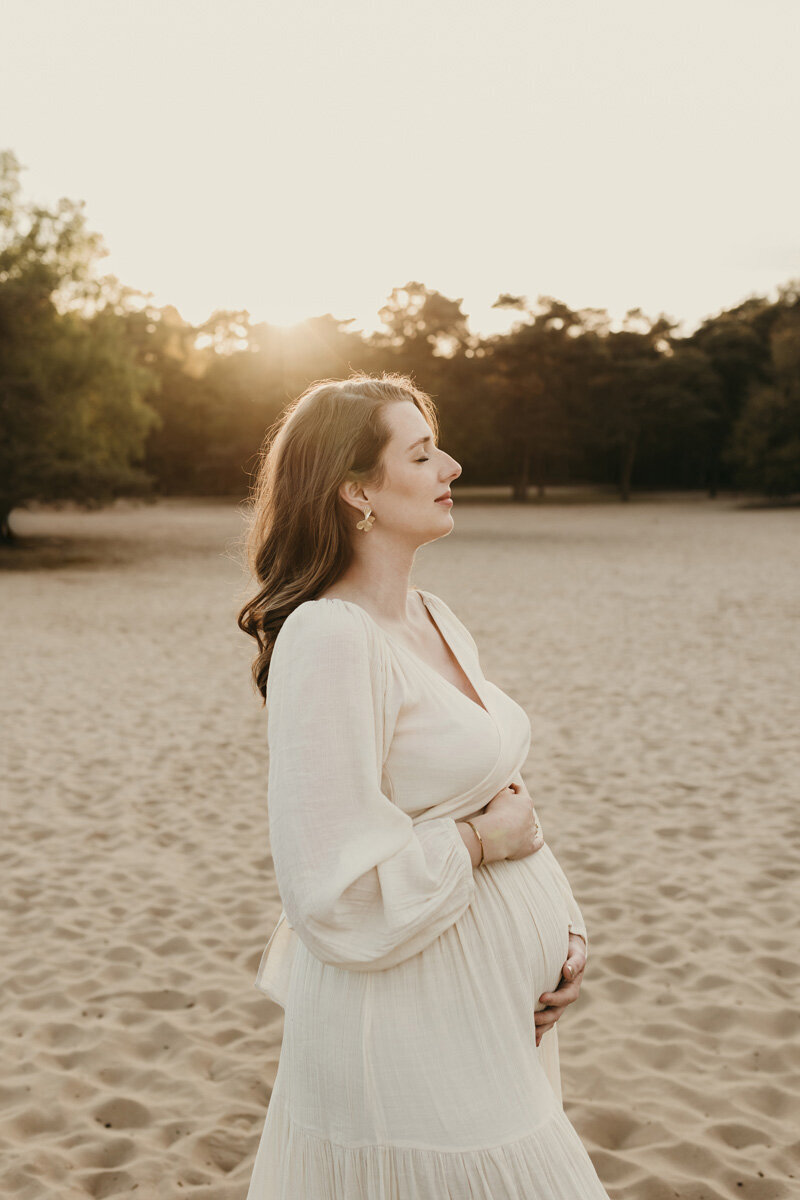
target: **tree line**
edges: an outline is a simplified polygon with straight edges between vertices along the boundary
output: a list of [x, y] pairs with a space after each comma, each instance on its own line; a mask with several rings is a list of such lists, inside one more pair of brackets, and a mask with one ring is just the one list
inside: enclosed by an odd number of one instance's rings
[[394, 289], [379, 314], [384, 328], [368, 336], [348, 327], [353, 323], [325, 313], [288, 329], [251, 321], [248, 312], [217, 311], [197, 326], [183, 320], [173, 306], [154, 307], [145, 295], [96, 270], [105, 250], [99, 236], [87, 230], [82, 203], [63, 199], [50, 209], [22, 200], [19, 163], [13, 151], [0, 152], [0, 539], [11, 540], [10, 512], [33, 500], [103, 504], [118, 496], [246, 495], [264, 436], [287, 402], [315, 379], [345, 377], [354, 369], [407, 373], [437, 400], [443, 444], [461, 463], [465, 482], [510, 485], [515, 501], [544, 495], [548, 486], [571, 483], [615, 486], [623, 502], [637, 489], [740, 489], [772, 498], [800, 494], [800, 279], [780, 287], [776, 300], [758, 295], [703, 321], [691, 335], [680, 336], [677, 322], [631, 309], [618, 329], [603, 309], [573, 309], [557, 298], [500, 295], [494, 305], [518, 314], [509, 332], [484, 338], [471, 332], [461, 303], [414, 280]]

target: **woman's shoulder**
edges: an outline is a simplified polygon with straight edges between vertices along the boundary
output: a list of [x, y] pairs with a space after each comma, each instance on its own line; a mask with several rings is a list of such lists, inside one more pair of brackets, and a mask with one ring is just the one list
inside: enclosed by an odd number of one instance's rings
[[284, 620], [273, 644], [267, 687], [267, 704], [274, 697], [276, 689], [282, 693], [288, 686], [288, 694], [299, 699], [305, 689], [327, 689], [331, 695], [339, 695], [343, 703], [354, 687], [367, 687], [378, 693], [385, 688], [383, 650], [366, 621], [353, 606], [321, 599], [304, 601], [297, 605]]
[[322, 597], [318, 599], [304, 601], [295, 607], [285, 619], [277, 635], [274, 651], [290, 645], [294, 653], [301, 647], [316, 654], [325, 646], [336, 647], [340, 653], [370, 644], [371, 630], [367, 615], [356, 606], [332, 597]]

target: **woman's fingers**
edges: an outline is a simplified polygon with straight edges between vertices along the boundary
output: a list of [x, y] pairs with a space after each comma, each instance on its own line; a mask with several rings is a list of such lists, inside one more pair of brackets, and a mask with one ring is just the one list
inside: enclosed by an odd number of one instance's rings
[[563, 1010], [543, 1010], [534, 1014], [536, 1043], [538, 1045], [544, 1033], [553, 1027], [562, 1014]]
[[565, 963], [562, 969], [563, 978], [570, 983], [581, 977], [585, 966], [585, 960], [580, 959], [577, 955], [568, 959]]
[[586, 957], [579, 951], [567, 959], [562, 970], [562, 978], [555, 991], [542, 993], [538, 999], [547, 1007], [533, 1014], [536, 1030], [536, 1041], [537, 1047], [544, 1032], [553, 1027], [564, 1011], [567, 1005], [578, 999]]
[[534, 1021], [538, 1029], [543, 1026], [546, 1028], [553, 1024], [559, 1019], [563, 1012], [563, 1008], [549, 1007], [534, 1013]]
[[580, 989], [580, 975], [573, 981], [568, 983], [562, 982], [555, 991], [542, 993], [539, 998], [542, 1003], [549, 1005], [564, 1006], [575, 1001], [578, 997]]
[[580, 979], [587, 963], [587, 958], [582, 946], [582, 942], [576, 936], [575, 940], [578, 944], [578, 948], [571, 947], [567, 957], [562, 968], [562, 975], [564, 979], [570, 982]]
[[567, 979], [573, 979], [584, 970], [587, 962], [587, 957], [583, 940], [577, 935], [570, 934], [570, 947], [562, 971]]

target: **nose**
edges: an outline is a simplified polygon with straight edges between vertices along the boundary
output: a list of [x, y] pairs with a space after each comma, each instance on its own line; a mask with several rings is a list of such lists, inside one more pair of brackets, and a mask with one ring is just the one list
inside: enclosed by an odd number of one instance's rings
[[453, 465], [455, 469], [451, 471], [448, 480], [448, 485], [454, 480], [458, 478], [462, 472], [462, 468], [456, 460], [452, 459]]

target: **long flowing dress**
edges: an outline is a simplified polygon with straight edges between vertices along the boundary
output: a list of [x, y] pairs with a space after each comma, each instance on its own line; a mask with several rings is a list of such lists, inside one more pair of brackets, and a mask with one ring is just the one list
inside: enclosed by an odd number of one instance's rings
[[609, 1200], [585, 1148], [562, 1107], [556, 1026], [536, 1046], [534, 1012], [544, 1007], [537, 997], [559, 984], [571, 929], [586, 938], [585, 924], [567, 879], [547, 844], [523, 859], [494, 861], [475, 869], [455, 821], [476, 814], [504, 787], [516, 780], [529, 752], [532, 725], [522, 707], [482, 675], [476, 643], [448, 605], [433, 593], [416, 588], [431, 619], [481, 702], [469, 696], [387, 631], [356, 603], [331, 596], [303, 602], [286, 619], [275, 642], [267, 687], [269, 841], [283, 910], [261, 959], [255, 985], [286, 1010], [278, 1068], [246, 1200]]

